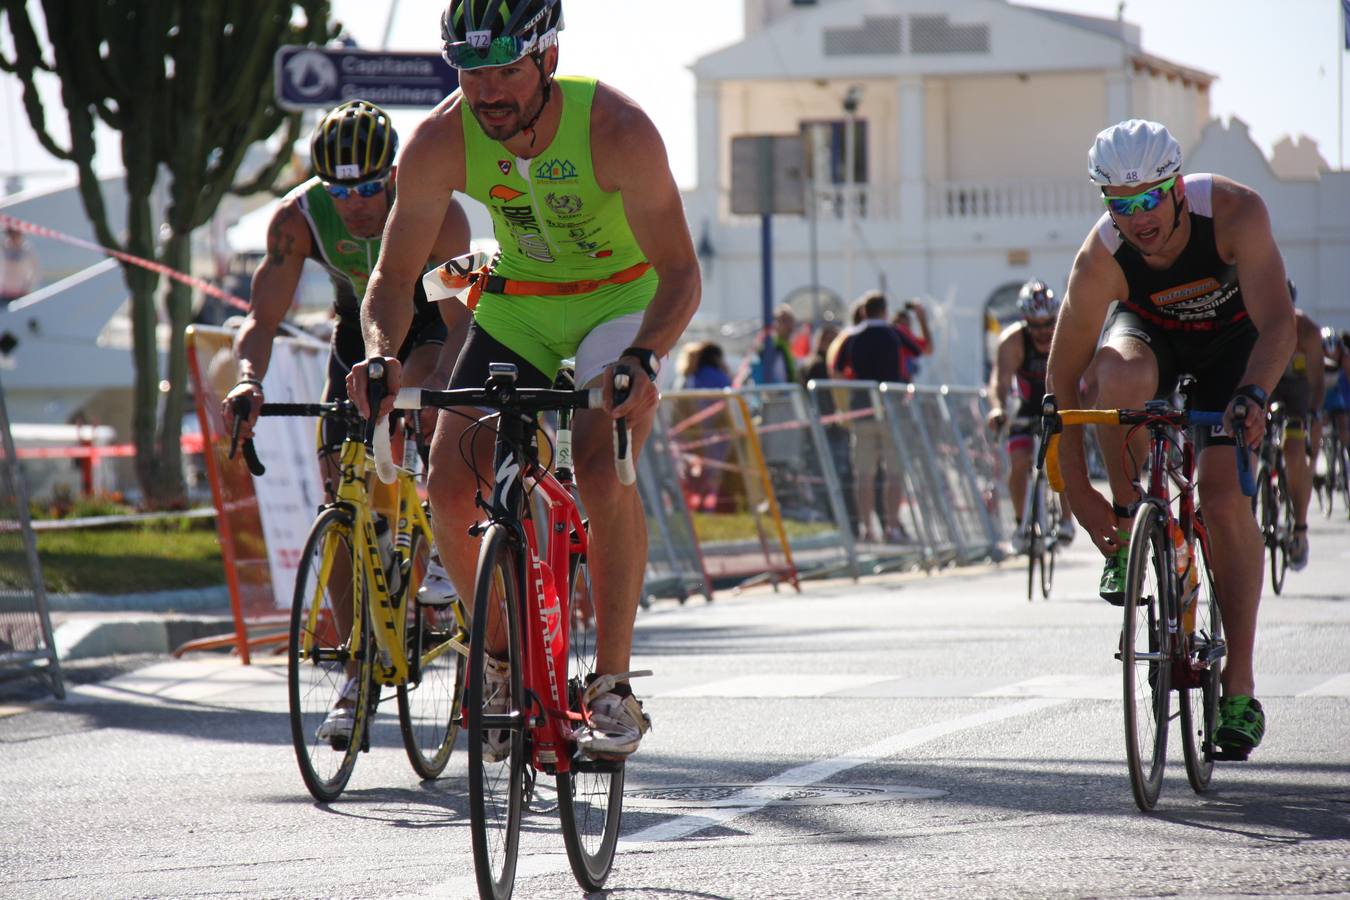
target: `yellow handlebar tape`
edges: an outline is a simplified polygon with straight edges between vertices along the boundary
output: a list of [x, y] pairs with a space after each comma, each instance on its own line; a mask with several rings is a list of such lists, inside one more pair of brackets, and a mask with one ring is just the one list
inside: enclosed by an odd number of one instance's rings
[[[1089, 424], [1120, 425], [1120, 410], [1064, 410], [1057, 415], [1063, 425], [1084, 425]], [[1056, 432], [1049, 434], [1046, 457], [1046, 468], [1048, 481], [1052, 489], [1059, 493], [1063, 492], [1065, 488], [1059, 460], [1059, 445], [1060, 433]]]

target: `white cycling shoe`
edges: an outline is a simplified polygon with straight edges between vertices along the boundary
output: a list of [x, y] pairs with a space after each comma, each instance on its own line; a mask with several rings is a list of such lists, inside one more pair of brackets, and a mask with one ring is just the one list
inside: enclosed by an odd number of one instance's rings
[[448, 606], [458, 597], [457, 593], [438, 557], [433, 554], [430, 558], [426, 574], [417, 596], [417, 602], [424, 606], [441, 607]]
[[355, 678], [348, 678], [335, 705], [329, 712], [317, 730], [316, 735], [317, 741], [330, 743], [336, 749], [343, 749], [351, 738], [354, 731], [355, 721], [355, 702], [357, 698], [357, 682]]
[[614, 687], [620, 682], [636, 676], [651, 675], [650, 671], [598, 676], [587, 688], [583, 696], [583, 703], [587, 706], [589, 721], [577, 734], [578, 749], [585, 755], [603, 759], [622, 759], [636, 751], [644, 734], [651, 728], [651, 718], [643, 711], [642, 704], [630, 692], [624, 696], [614, 692]]
[[[483, 713], [489, 715], [503, 715], [509, 713], [511, 708], [510, 691], [510, 667], [508, 662], [488, 656], [485, 661], [485, 699], [483, 705]], [[483, 732], [482, 749], [484, 760], [491, 762], [502, 762], [510, 756], [511, 732], [506, 730], [496, 730]]]
[[1076, 527], [1073, 519], [1064, 519], [1059, 522], [1057, 533], [1057, 539], [1060, 544], [1064, 546], [1070, 545], [1073, 541], [1076, 534]]

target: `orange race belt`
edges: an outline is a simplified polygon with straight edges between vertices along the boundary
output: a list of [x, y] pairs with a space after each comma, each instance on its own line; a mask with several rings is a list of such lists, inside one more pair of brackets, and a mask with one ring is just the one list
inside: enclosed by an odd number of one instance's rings
[[491, 273], [491, 263], [470, 271], [461, 271], [459, 266], [445, 265], [438, 268], [437, 273], [443, 285], [455, 293], [468, 292], [462, 296], [464, 304], [472, 311], [483, 292], [513, 296], [574, 296], [592, 293], [604, 286], [627, 284], [641, 277], [653, 267], [649, 262], [643, 261], [604, 278], [564, 282], [526, 281], [506, 278]]

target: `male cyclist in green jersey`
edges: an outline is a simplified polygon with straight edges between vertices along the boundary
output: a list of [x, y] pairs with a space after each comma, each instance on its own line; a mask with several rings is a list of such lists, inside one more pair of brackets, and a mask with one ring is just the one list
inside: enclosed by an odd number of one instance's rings
[[[268, 229], [266, 255], [253, 277], [249, 311], [234, 343], [240, 379], [223, 400], [226, 428], [233, 426], [235, 398], [250, 398], [249, 420], [241, 425], [241, 435], [250, 438], [263, 400], [262, 380], [269, 366], [273, 340], [293, 302], [306, 258], [316, 260], [330, 275], [335, 291], [333, 331], [323, 400], [330, 401], [346, 398], [345, 376], [352, 365], [367, 356], [360, 328], [359, 305], [381, 248], [381, 235], [395, 196], [393, 176], [399, 137], [386, 113], [369, 102], [354, 99], [331, 110], [317, 123], [310, 145], [314, 176], [290, 192], [273, 215]], [[446, 329], [449, 322], [460, 322], [445, 311], [454, 302], [430, 303], [420, 282], [397, 299], [411, 317], [394, 349], [407, 365], [409, 382], [441, 387], [452, 366], [465, 336], [463, 327]], [[457, 200], [447, 196], [438, 212], [422, 266], [468, 250], [468, 221]], [[341, 428], [325, 421], [319, 433], [320, 472], [326, 484], [337, 485], [337, 458], [344, 435]], [[320, 728], [321, 740], [351, 735], [353, 690], [342, 692], [343, 698]], [[434, 605], [448, 604], [454, 593], [444, 575], [436, 576], [436, 566], [429, 570], [419, 600]]]
[[[628, 416], [637, 453], [648, 433], [659, 401], [654, 381], [659, 362], [678, 341], [699, 304], [699, 267], [661, 137], [647, 115], [625, 95], [592, 79], [556, 77], [561, 0], [454, 0], [441, 18], [445, 56], [460, 72], [460, 90], [441, 103], [417, 129], [406, 147], [398, 176], [401, 188], [362, 313], [368, 354], [384, 357], [391, 389], [403, 379], [393, 353], [409, 318], [400, 300], [419, 278], [438, 211], [456, 189], [485, 203], [502, 251], [473, 312], [473, 325], [451, 380], [451, 387], [482, 387], [491, 362], [514, 362], [522, 385], [548, 387], [563, 359], [575, 356], [577, 386], [602, 384], [612, 398], [611, 366], [620, 361], [639, 373], [624, 404], [578, 413], [574, 423], [574, 468], [591, 527], [591, 567], [597, 624], [597, 675], [602, 676], [590, 705], [593, 726], [579, 741], [583, 753], [618, 758], [634, 751], [650, 723], [626, 682], [634, 621], [647, 559], [647, 529], [637, 489], [619, 485], [612, 460], [611, 417]], [[472, 587], [478, 547], [465, 531], [476, 519], [474, 470], [461, 459], [462, 416], [441, 415], [433, 443], [429, 489], [437, 535], [450, 574], [463, 595]], [[491, 435], [480, 431], [473, 450], [479, 471], [491, 469]], [[361, 404], [366, 384], [365, 365], [357, 365], [349, 377], [349, 392]]]

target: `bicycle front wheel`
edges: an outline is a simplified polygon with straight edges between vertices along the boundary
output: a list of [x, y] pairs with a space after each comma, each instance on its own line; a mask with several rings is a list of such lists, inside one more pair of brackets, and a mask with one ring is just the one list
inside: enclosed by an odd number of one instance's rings
[[408, 617], [405, 639], [410, 681], [397, 687], [399, 717], [404, 746], [413, 769], [424, 779], [434, 779], [442, 773], [451, 755], [460, 727], [460, 715], [466, 669], [465, 658], [459, 648], [467, 648], [466, 618], [459, 600], [445, 606], [425, 606], [415, 600], [430, 558], [429, 543], [420, 531], [414, 533], [410, 550], [404, 601]]
[[1044, 536], [1041, 520], [1042, 514], [1041, 487], [1039, 480], [1034, 484], [1029, 497], [1028, 508], [1024, 510], [1023, 523], [1020, 527], [1025, 529], [1027, 558], [1027, 602], [1034, 601], [1037, 581], [1036, 574], [1039, 565], [1043, 573], [1044, 560]]
[[[366, 632], [364, 580], [352, 578], [355, 555], [351, 517], [342, 509], [326, 509], [317, 517], [305, 544], [298, 571], [289, 630], [288, 664], [289, 712], [293, 744], [303, 780], [314, 798], [325, 803], [337, 799], [347, 784], [362, 746], [369, 712], [373, 680], [367, 640], [352, 641], [353, 613], [360, 606], [363, 636]], [[338, 704], [349, 678], [355, 679], [355, 688], [343, 703], [350, 703], [351, 717], [347, 727], [337, 729], [325, 722]], [[354, 594], [356, 581], [363, 582], [359, 597]]]
[[1293, 512], [1292, 497], [1289, 491], [1285, 472], [1282, 464], [1276, 468], [1275, 501], [1277, 505], [1277, 520], [1275, 526], [1275, 539], [1270, 552], [1272, 590], [1277, 596], [1281, 594], [1284, 585], [1288, 567], [1288, 551], [1292, 536], [1295, 522]]
[[[557, 777], [560, 816], [569, 863], [579, 885], [587, 892], [601, 890], [611, 868], [620, 828], [624, 779], [624, 763], [573, 758], [570, 771], [559, 773]], [[569, 693], [573, 709], [578, 711], [587, 676], [595, 674], [596, 654], [596, 631], [592, 611], [590, 573], [583, 555], [572, 557], [569, 607], [571, 619]]]
[[1209, 743], [1217, 724], [1221, 669], [1226, 650], [1219, 607], [1205, 541], [1198, 538], [1194, 545], [1196, 558], [1193, 562], [1197, 579], [1193, 621], [1186, 622], [1187, 616], [1183, 616], [1183, 624], [1188, 625], [1187, 681], [1178, 694], [1178, 703], [1183, 752], [1188, 780], [1195, 793], [1202, 793], [1209, 788], [1214, 764], [1209, 752]]
[[476, 580], [467, 687], [467, 715], [471, 838], [480, 897], [506, 900], [513, 892], [523, 804], [526, 714], [522, 709], [524, 660], [521, 627], [522, 594], [520, 552], [505, 525], [492, 524], [482, 539]]
[[1158, 796], [1164, 771], [1168, 731], [1171, 675], [1168, 626], [1169, 617], [1173, 617], [1171, 595], [1175, 576], [1171, 558], [1171, 540], [1167, 528], [1168, 518], [1152, 506], [1144, 503], [1136, 514], [1130, 542], [1124, 603], [1124, 621], [1120, 656], [1123, 670], [1124, 716], [1127, 758], [1132, 790], [1140, 810], [1152, 810]]
[[1040, 582], [1042, 598], [1049, 599], [1053, 583], [1059, 540], [1058, 531], [1062, 514], [1058, 496], [1045, 485], [1045, 475], [1038, 476], [1042, 484], [1040, 492], [1043, 496], [1042, 518], [1043, 544], [1044, 550], [1041, 563], [1041, 575]]

